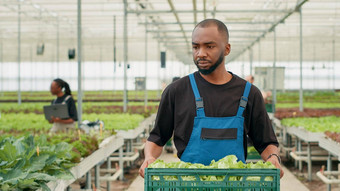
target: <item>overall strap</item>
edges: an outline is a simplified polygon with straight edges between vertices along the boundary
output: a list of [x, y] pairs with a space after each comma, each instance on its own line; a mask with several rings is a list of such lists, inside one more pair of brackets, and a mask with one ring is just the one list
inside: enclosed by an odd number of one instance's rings
[[237, 116], [242, 116], [243, 113], [246, 107], [248, 99], [249, 94], [251, 87], [251, 83], [247, 82], [244, 90], [243, 96], [241, 97], [239, 107], [237, 112]]
[[72, 95], [67, 95], [69, 96], [65, 97], [64, 102], [63, 100], [62, 104], [66, 104], [66, 102], [71, 96]]
[[192, 89], [194, 93], [195, 97], [196, 107], [197, 117], [205, 117], [204, 106], [203, 102], [203, 98], [200, 96], [197, 86], [194, 76], [193, 72], [192, 74], [189, 74], [189, 77]]

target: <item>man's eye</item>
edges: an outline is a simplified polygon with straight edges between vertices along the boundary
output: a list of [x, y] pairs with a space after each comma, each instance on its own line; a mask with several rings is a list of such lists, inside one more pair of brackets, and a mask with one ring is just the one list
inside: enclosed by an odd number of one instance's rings
[[209, 50], [210, 49], [214, 48], [214, 46], [208, 46]]
[[196, 50], [198, 47], [196, 46], [191, 47]]

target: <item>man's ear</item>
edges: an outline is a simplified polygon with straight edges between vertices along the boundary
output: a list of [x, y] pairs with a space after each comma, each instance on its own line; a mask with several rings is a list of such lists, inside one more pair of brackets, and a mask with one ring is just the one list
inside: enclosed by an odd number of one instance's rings
[[225, 51], [224, 56], [230, 55], [229, 54], [231, 50], [231, 46], [228, 42], [225, 46]]

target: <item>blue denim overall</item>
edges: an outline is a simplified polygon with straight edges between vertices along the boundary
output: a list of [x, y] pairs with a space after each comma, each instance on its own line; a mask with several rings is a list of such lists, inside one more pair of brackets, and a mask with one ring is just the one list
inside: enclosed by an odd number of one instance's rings
[[192, 133], [188, 144], [181, 157], [182, 161], [194, 163], [200, 163], [205, 165], [209, 165], [213, 159], [216, 161], [228, 155], [236, 155], [239, 160], [245, 162], [243, 137], [244, 131], [244, 119], [242, 115], [247, 104], [249, 92], [250, 92], [251, 84], [247, 81], [243, 95], [240, 100], [240, 104], [236, 116], [226, 117], [206, 117], [204, 111], [203, 100], [200, 96], [193, 73], [189, 75], [192, 88], [195, 96], [196, 104], [196, 111], [197, 115], [194, 119], [194, 124]]

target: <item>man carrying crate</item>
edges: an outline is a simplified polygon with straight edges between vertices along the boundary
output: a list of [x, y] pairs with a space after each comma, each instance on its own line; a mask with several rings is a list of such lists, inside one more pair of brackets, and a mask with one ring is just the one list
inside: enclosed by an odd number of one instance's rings
[[177, 155], [182, 161], [209, 165], [212, 159], [216, 161], [228, 155], [236, 155], [239, 160], [245, 162], [247, 153], [247, 134], [253, 142], [255, 148], [260, 153], [263, 160], [272, 162], [275, 166], [281, 170], [281, 178], [284, 173], [280, 165], [280, 160], [277, 140], [269, 118], [267, 114], [261, 93], [258, 88], [252, 85], [231, 72], [227, 71], [224, 64], [225, 58], [230, 52], [229, 35], [227, 27], [221, 21], [214, 19], [206, 19], [197, 24], [192, 33], [192, 42], [193, 60], [199, 71], [182, 78], [169, 85], [163, 92], [157, 115], [154, 129], [151, 132], [145, 147], [145, 160], [140, 169], [140, 175], [144, 178], [144, 169], [158, 158], [161, 154], [163, 147], [172, 135], [178, 152]]

